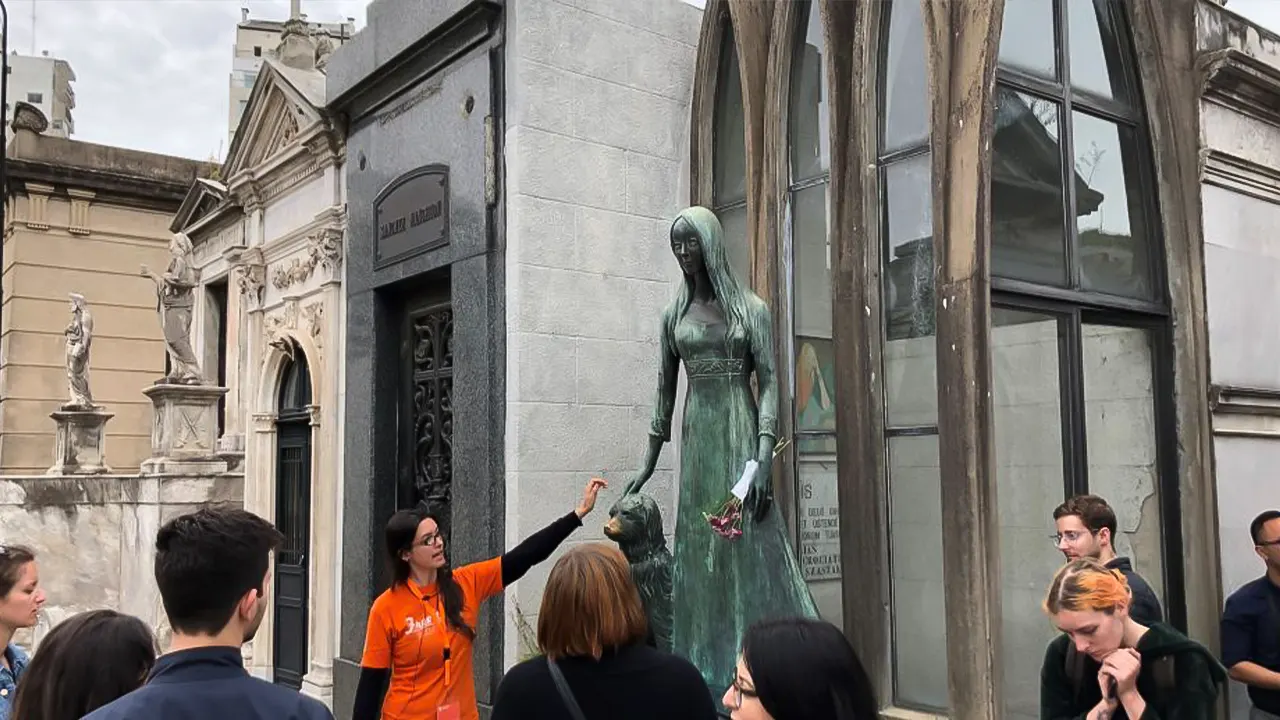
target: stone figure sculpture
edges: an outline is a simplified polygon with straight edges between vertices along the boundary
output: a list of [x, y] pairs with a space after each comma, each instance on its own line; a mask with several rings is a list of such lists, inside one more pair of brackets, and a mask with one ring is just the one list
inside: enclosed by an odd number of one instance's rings
[[89, 361], [93, 330], [93, 319], [85, 304], [85, 298], [77, 293], [70, 293], [72, 318], [64, 333], [66, 337], [66, 365], [69, 388], [69, 402], [61, 407], [65, 410], [78, 409], [90, 409], [94, 407], [89, 381]]
[[661, 513], [656, 502], [647, 494], [635, 493], [623, 497], [610, 511], [610, 519], [604, 529], [604, 534], [616, 543], [628, 561], [632, 577], [636, 583], [656, 647], [667, 652], [671, 652], [673, 557], [667, 547]]
[[[682, 428], [677, 518], [674, 539], [672, 651], [694, 662], [711, 688], [724, 687], [734, 670], [740, 641], [750, 623], [769, 615], [818, 616], [779, 514], [772, 511], [771, 468], [778, 428], [778, 392], [769, 308], [735, 275], [727, 255], [721, 223], [709, 209], [694, 206], [679, 213], [670, 230], [671, 248], [684, 274], [677, 296], [661, 315], [659, 384], [643, 469], [629, 484], [624, 495], [636, 493], [651, 477], [663, 445], [669, 440], [680, 364], [684, 364], [687, 386]], [[757, 462], [742, 500], [741, 527], [728, 532], [712, 514], [723, 511], [749, 461]], [[759, 389], [759, 402], [752, 388], [752, 374]]]
[[163, 379], [166, 383], [197, 385], [202, 383], [202, 377], [197, 359], [191, 347], [190, 336], [196, 281], [196, 276], [191, 264], [192, 246], [190, 239], [183, 233], [174, 233], [170, 243], [171, 261], [163, 276], [154, 274], [145, 264], [141, 269], [141, 274], [152, 279], [157, 287], [158, 307], [164, 339], [171, 362], [171, 372]]

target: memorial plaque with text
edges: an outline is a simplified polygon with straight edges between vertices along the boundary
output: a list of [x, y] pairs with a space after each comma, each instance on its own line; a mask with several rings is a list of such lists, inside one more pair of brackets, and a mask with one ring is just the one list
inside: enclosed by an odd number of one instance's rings
[[375, 265], [380, 267], [441, 246], [448, 243], [449, 191], [449, 169], [442, 165], [432, 165], [409, 172], [392, 182], [379, 194], [374, 203], [376, 220]]
[[800, 561], [804, 576], [808, 581], [835, 580], [841, 577], [840, 559], [839, 516], [836, 465], [834, 456], [803, 456], [799, 457], [800, 484], [798, 496]]

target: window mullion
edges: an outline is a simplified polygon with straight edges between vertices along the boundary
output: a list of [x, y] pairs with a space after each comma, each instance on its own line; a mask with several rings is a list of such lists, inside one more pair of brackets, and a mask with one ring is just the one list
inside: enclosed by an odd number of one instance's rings
[[1071, 80], [1069, 57], [1069, 26], [1066, 0], [1055, 0], [1055, 14], [1058, 26], [1058, 37], [1057, 48], [1060, 77], [1064, 88], [1059, 126], [1059, 143], [1063, 153], [1062, 169], [1064, 183], [1063, 187], [1065, 247], [1068, 287], [1078, 290], [1081, 286], [1079, 254], [1079, 241], [1076, 219], [1076, 181], [1073, 128]]
[[1063, 421], [1063, 448], [1066, 497], [1088, 491], [1088, 474], [1087, 423], [1084, 387], [1082, 317], [1081, 309], [1075, 308], [1061, 320], [1060, 375], [1061, 404]]

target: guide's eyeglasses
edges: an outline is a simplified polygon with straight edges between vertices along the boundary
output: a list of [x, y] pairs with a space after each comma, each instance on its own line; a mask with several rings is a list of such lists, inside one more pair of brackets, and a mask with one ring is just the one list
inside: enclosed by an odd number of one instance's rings
[[744, 697], [754, 698], [758, 696], [754, 688], [747, 688], [741, 685], [735, 672], [729, 687], [732, 692], [733, 704], [733, 709], [740, 709], [742, 705]]
[[1060, 545], [1065, 540], [1070, 543], [1074, 543], [1083, 537], [1094, 534], [1092, 531], [1068, 531], [1063, 533], [1056, 533], [1048, 536], [1055, 546]]

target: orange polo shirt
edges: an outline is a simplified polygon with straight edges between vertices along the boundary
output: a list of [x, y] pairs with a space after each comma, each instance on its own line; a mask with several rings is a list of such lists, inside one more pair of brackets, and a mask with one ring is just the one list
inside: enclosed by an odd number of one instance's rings
[[[435, 584], [420, 588], [410, 579], [406, 584], [394, 586], [381, 594], [375, 601], [369, 614], [362, 666], [372, 668], [391, 668], [390, 684], [382, 706], [382, 720], [435, 720], [438, 708], [450, 702], [459, 703], [461, 720], [479, 720], [473, 674], [473, 642], [464, 634], [447, 626], [443, 603]], [[463, 618], [470, 627], [476, 628], [481, 603], [502, 591], [501, 558], [496, 558], [457, 568], [452, 575], [462, 590], [464, 601]], [[449, 679], [446, 685], [444, 649], [450, 647]]]

